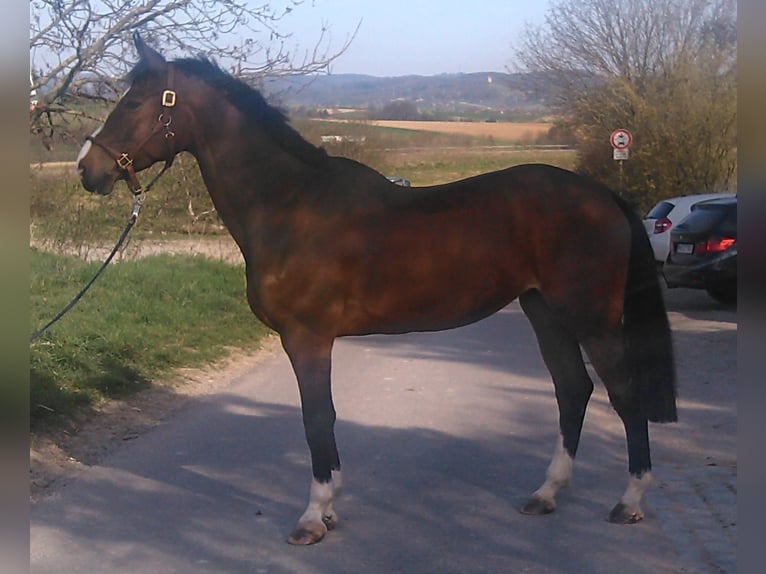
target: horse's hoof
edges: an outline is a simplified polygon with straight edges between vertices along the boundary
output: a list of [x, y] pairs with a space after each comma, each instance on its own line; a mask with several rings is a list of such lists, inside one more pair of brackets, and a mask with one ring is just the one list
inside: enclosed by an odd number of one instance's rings
[[630, 507], [621, 502], [618, 502], [610, 513], [607, 520], [611, 523], [620, 524], [634, 524], [643, 519], [643, 512], [639, 509]]
[[289, 536], [287, 542], [292, 545], [309, 545], [317, 543], [323, 539], [328, 530], [328, 526], [323, 522], [319, 523], [300, 523]]
[[552, 513], [556, 508], [554, 500], [548, 500], [536, 495], [532, 495], [521, 509], [521, 514], [534, 515], [543, 515]]
[[322, 516], [322, 520], [328, 531], [334, 530], [337, 525], [338, 520], [336, 515], [334, 513], [331, 515]]

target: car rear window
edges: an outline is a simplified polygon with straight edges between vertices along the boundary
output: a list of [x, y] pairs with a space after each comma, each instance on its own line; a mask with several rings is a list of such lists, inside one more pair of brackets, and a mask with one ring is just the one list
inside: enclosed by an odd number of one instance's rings
[[736, 206], [729, 206], [696, 204], [689, 215], [683, 220], [683, 226], [689, 231], [693, 232], [716, 228], [720, 233], [727, 233], [736, 234], [737, 216], [737, 211]]
[[666, 201], [663, 201], [654, 206], [647, 214], [644, 219], [658, 219], [666, 217], [674, 207], [674, 204]]

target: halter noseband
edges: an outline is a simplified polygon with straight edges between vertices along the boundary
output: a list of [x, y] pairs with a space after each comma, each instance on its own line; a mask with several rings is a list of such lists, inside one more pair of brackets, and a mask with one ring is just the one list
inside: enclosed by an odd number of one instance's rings
[[168, 70], [167, 88], [162, 93], [161, 102], [163, 110], [158, 117], [158, 122], [148, 136], [138, 145], [135, 153], [138, 154], [149, 141], [160, 132], [164, 132], [164, 138], [168, 146], [168, 150], [171, 154], [170, 158], [165, 161], [165, 166], [146, 187], [142, 188], [133, 165], [133, 158], [128, 152], [118, 152], [102, 142], [97, 141], [96, 136], [86, 136], [86, 140], [99, 147], [114, 159], [120, 169], [126, 173], [126, 182], [133, 194], [138, 196], [149, 189], [156, 181], [172, 164], [174, 159], [169, 141], [176, 135], [170, 128], [172, 121], [170, 111], [176, 104], [176, 93], [173, 88], [173, 67], [169, 65]]

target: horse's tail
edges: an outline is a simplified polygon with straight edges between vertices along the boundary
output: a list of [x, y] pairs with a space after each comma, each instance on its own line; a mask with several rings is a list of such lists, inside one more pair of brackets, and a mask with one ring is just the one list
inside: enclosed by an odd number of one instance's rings
[[623, 322], [627, 366], [631, 383], [637, 386], [642, 409], [648, 420], [655, 422], [677, 422], [676, 391], [676, 377], [672, 337], [654, 257], [642, 222], [627, 203], [615, 195], [617, 202], [628, 220], [631, 231], [631, 248], [624, 299]]

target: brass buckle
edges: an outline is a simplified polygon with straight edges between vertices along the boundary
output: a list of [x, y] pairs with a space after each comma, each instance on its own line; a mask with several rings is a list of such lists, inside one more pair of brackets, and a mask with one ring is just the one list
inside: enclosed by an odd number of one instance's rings
[[133, 163], [133, 159], [126, 153], [122, 153], [118, 159], [116, 160], [118, 165], [121, 169], [126, 170]]
[[174, 107], [176, 103], [176, 92], [172, 90], [165, 90], [162, 95], [162, 107]]

